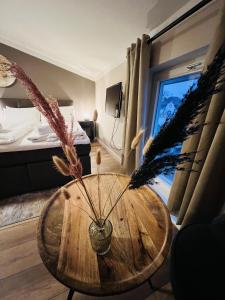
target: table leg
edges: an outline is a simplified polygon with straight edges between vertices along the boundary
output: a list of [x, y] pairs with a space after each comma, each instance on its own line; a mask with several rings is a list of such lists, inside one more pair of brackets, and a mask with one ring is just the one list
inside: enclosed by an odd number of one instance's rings
[[150, 279], [149, 277], [148, 282], [150, 286], [153, 291], [157, 290], [157, 288], [152, 284], [151, 277]]
[[74, 294], [75, 291], [72, 289], [70, 289], [69, 292], [67, 299], [68, 300], [72, 300], [72, 298]]

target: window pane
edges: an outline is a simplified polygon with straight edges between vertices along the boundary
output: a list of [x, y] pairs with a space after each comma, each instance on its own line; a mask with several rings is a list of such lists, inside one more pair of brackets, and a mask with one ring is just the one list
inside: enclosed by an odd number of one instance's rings
[[[195, 86], [200, 75], [199, 71], [198, 73], [190, 74], [179, 77], [174, 78], [160, 81], [159, 90], [155, 115], [153, 127], [153, 137], [159, 132], [161, 126], [165, 123], [166, 119], [174, 115], [182, 100], [184, 95], [186, 94], [190, 87]], [[160, 176], [170, 184], [173, 182], [174, 173], [166, 176], [164, 174]], [[180, 146], [174, 147], [169, 153], [173, 154], [181, 152], [181, 144]]]

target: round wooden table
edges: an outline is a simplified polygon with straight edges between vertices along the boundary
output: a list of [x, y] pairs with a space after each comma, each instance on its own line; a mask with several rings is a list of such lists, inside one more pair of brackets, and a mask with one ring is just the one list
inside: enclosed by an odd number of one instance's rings
[[[82, 194], [82, 189], [77, 181], [73, 181], [64, 186], [71, 196], [67, 199], [60, 188], [50, 199], [44, 209], [40, 218], [38, 230], [38, 244], [40, 255], [46, 267], [57, 280], [70, 288], [68, 299], [72, 299], [74, 291], [96, 296], [111, 295], [122, 293], [138, 286], [150, 278], [159, 268], [167, 256], [170, 247], [172, 236], [172, 226], [168, 210], [158, 195], [147, 186], [134, 190], [127, 190], [109, 218], [113, 226], [111, 249], [105, 256], [98, 256], [92, 249], [89, 237], [88, 230], [91, 220], [86, 212], [91, 213]], [[128, 181], [130, 177], [112, 173], [99, 175], [100, 193], [98, 197], [97, 180], [97, 175], [90, 175], [83, 178], [97, 209], [99, 204], [98, 200], [101, 199], [102, 209], [107, 198], [104, 215], [108, 212], [116, 197]]]

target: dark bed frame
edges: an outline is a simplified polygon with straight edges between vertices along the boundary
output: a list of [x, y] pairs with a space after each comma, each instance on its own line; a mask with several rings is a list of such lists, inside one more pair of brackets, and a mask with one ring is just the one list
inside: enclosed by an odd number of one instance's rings
[[[29, 192], [32, 192], [51, 188], [64, 185], [66, 183], [71, 180], [71, 177], [62, 176], [54, 167], [52, 161], [52, 156], [57, 155], [63, 158], [63, 152], [60, 146], [59, 147], [51, 148], [32, 150], [25, 151], [7, 152], [0, 153], [0, 199], [17, 195]], [[91, 174], [91, 167], [90, 156], [91, 144], [77, 144], [75, 148], [83, 166], [83, 175]], [[21, 108], [24, 107], [31, 107], [31, 101], [23, 99], [18, 100], [12, 99], [1, 99], [1, 103], [7, 104], [8, 106]], [[71, 105], [72, 100], [62, 100], [58, 102], [60, 106], [67, 106]]]

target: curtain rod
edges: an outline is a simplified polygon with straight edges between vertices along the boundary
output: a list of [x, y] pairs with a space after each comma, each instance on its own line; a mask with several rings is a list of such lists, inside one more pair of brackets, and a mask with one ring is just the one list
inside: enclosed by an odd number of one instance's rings
[[160, 31], [151, 38], [149, 39], [149, 43], [152, 42], [162, 35], [167, 32], [178, 24], [180, 23], [187, 18], [196, 12], [209, 3], [213, 1], [214, 0], [202, 0], [202, 1], [193, 7], [188, 11], [182, 15], [177, 19]]

